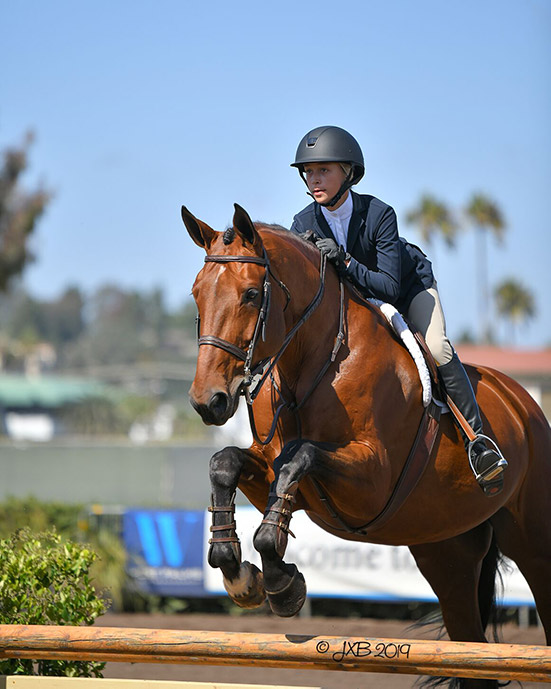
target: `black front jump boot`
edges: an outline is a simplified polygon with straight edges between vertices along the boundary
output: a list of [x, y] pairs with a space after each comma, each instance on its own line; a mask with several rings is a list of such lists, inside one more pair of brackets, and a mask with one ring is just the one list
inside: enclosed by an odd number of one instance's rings
[[[507, 466], [507, 462], [494, 442], [483, 434], [482, 423], [478, 406], [471, 384], [464, 368], [455, 351], [452, 360], [446, 364], [439, 366], [438, 370], [447, 393], [463, 415], [477, 437], [471, 442], [461, 429], [461, 432], [471, 467], [477, 481], [487, 496], [491, 497], [500, 493], [503, 487], [503, 472]], [[487, 445], [487, 440], [494, 447], [489, 449]]]

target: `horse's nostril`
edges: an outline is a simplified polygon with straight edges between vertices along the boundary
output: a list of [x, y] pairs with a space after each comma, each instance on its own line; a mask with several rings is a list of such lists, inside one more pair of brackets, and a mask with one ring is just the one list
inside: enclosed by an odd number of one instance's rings
[[228, 397], [225, 393], [219, 392], [212, 396], [208, 404], [209, 411], [216, 416], [223, 416], [227, 410], [229, 402]]

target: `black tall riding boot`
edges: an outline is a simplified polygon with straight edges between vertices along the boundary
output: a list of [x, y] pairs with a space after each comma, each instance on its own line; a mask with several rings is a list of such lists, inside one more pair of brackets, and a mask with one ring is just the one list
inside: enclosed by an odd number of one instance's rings
[[496, 446], [489, 449], [485, 440], [491, 440], [483, 435], [482, 423], [479, 410], [471, 384], [464, 368], [455, 351], [453, 357], [449, 363], [439, 366], [438, 370], [447, 392], [467, 421], [478, 438], [471, 442], [461, 429], [461, 432], [471, 467], [479, 484], [487, 496], [494, 496], [501, 492], [503, 485], [503, 473], [508, 464]]

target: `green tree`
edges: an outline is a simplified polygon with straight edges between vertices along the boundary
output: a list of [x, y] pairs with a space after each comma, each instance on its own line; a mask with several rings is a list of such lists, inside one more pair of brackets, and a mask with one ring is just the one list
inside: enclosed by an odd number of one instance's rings
[[420, 234], [422, 240], [427, 244], [433, 246], [434, 240], [438, 238], [443, 240], [445, 244], [449, 249], [454, 247], [458, 230], [458, 226], [451, 212], [445, 203], [430, 194], [426, 193], [421, 196], [417, 206], [406, 213], [406, 223], [416, 226]]
[[23, 290], [15, 290], [6, 300], [12, 303], [4, 321], [7, 332], [14, 338], [21, 340], [25, 340], [25, 333], [32, 333], [33, 341], [46, 341], [58, 346], [64, 343], [76, 339], [84, 329], [83, 312], [84, 301], [78, 287], [68, 287], [59, 298], [51, 301], [40, 301], [34, 298]]
[[161, 288], [155, 288], [148, 294], [143, 295], [144, 322], [151, 340], [156, 347], [163, 339], [167, 322], [167, 315], [164, 300], [164, 295]]
[[39, 302], [31, 296], [25, 292], [21, 291], [14, 300], [9, 318], [5, 322], [5, 327], [8, 333], [11, 337], [24, 345], [35, 344], [43, 338], [44, 330], [44, 319]]
[[480, 193], [475, 193], [467, 204], [465, 211], [468, 222], [475, 227], [477, 239], [476, 261], [478, 305], [479, 316], [480, 336], [481, 341], [486, 343], [491, 340], [490, 321], [490, 306], [488, 280], [488, 261], [487, 238], [488, 234], [492, 234], [499, 243], [503, 241], [505, 230], [505, 222], [501, 211], [497, 204], [488, 197]]
[[535, 300], [530, 290], [525, 287], [516, 280], [512, 278], [508, 278], [503, 281], [495, 288], [494, 295], [498, 314], [506, 319], [510, 323], [511, 331], [511, 342], [515, 344], [517, 327], [523, 322], [533, 318], [536, 312]]
[[81, 342], [80, 351], [74, 361], [77, 365], [113, 364], [131, 363], [140, 359], [147, 348], [142, 339], [144, 317], [141, 298], [137, 292], [127, 291], [116, 285], [104, 285], [95, 292], [90, 301], [90, 320], [85, 339]]
[[150, 292], [140, 292], [133, 290], [127, 290], [115, 284], [102, 285], [86, 303], [87, 321], [85, 331], [75, 347], [67, 354], [67, 361], [74, 366], [89, 366], [99, 364], [128, 364], [140, 361], [151, 361], [156, 359], [158, 351], [162, 344], [169, 317], [165, 310], [163, 293], [161, 289], [154, 289]]
[[23, 189], [21, 179], [28, 165], [28, 151], [33, 140], [33, 135], [28, 133], [22, 146], [4, 150], [0, 170], [0, 291], [6, 292], [14, 278], [22, 273], [27, 263], [35, 259], [29, 247], [29, 239], [52, 197], [51, 193], [42, 187], [29, 192]]
[[66, 289], [58, 299], [50, 302], [45, 302], [41, 304], [44, 322], [43, 333], [45, 339], [58, 347], [79, 337], [84, 328], [83, 310], [84, 302], [80, 289], [74, 285]]

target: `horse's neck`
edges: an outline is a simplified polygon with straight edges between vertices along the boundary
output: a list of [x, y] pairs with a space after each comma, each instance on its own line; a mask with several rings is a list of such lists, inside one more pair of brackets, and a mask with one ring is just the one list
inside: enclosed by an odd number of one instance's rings
[[[405, 381], [415, 376], [413, 361], [405, 349], [392, 332], [388, 323], [380, 311], [368, 302], [361, 302], [345, 287], [342, 328], [344, 340], [337, 358], [337, 363], [349, 358], [353, 365], [358, 367], [358, 374], [363, 376], [365, 370], [372, 369], [371, 382], [384, 372], [393, 371], [397, 374], [389, 377], [385, 385], [387, 389], [395, 385], [397, 389], [403, 388], [402, 400], [408, 405], [410, 398], [408, 390], [404, 388]], [[340, 329], [340, 295], [337, 281], [329, 279], [324, 298], [306, 326], [300, 331], [294, 348], [283, 364], [293, 369], [296, 379], [310, 376], [321, 368], [331, 353]]]
[[[325, 293], [318, 307], [298, 331], [281, 362], [280, 368], [285, 379], [288, 383], [298, 385], [302, 378], [309, 379], [321, 369], [331, 353], [339, 328], [339, 311], [338, 298], [332, 298], [330, 294]], [[296, 322], [302, 317], [303, 313], [299, 313], [296, 317]]]
[[[320, 302], [297, 331], [279, 363], [280, 373], [289, 387], [294, 390], [298, 382], [330, 354], [338, 330], [339, 312], [339, 296], [338, 281], [333, 271], [328, 266], [324, 280], [324, 287]], [[284, 283], [288, 289], [291, 297], [284, 314], [286, 332], [289, 333], [306, 315], [320, 288], [321, 280], [318, 254], [311, 256], [312, 252], [309, 248], [296, 246], [296, 240], [293, 236], [286, 246], [279, 249], [278, 255], [286, 257], [284, 261], [273, 260], [276, 274]]]

